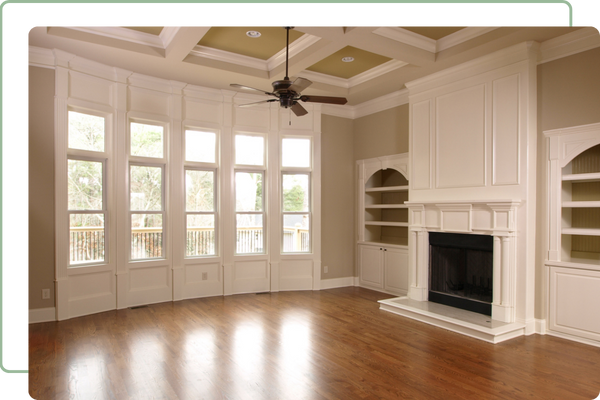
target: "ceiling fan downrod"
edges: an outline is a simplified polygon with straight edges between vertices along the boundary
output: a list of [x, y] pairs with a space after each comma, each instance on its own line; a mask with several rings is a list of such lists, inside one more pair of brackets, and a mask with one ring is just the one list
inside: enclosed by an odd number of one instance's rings
[[286, 31], [286, 71], [284, 80], [289, 80], [288, 71], [288, 66], [289, 48], [289, 33], [290, 29], [293, 29], [293, 27], [285, 27]]

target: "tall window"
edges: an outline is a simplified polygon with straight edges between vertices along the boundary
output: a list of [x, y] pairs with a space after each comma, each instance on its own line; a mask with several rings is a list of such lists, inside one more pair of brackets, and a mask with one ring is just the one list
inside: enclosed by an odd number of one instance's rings
[[131, 243], [131, 251], [130, 258], [133, 260], [159, 258], [165, 258], [163, 250], [165, 209], [165, 171], [164, 126], [131, 122], [130, 127], [129, 180]]
[[218, 225], [216, 208], [217, 202], [216, 196], [217, 190], [216, 133], [193, 130], [185, 130], [185, 185], [186, 197], [185, 201], [186, 239], [186, 257], [209, 256], [217, 254], [216, 229]]
[[89, 263], [96, 263], [105, 261], [105, 224], [107, 213], [106, 205], [105, 176], [106, 161], [105, 144], [105, 118], [98, 116], [72, 111], [68, 111], [68, 203], [70, 247], [70, 265], [74, 266]]
[[311, 251], [311, 179], [312, 161], [311, 140], [307, 138], [282, 138], [281, 167], [282, 173], [281, 184], [282, 202], [281, 206], [282, 214], [282, 253], [307, 253]]
[[265, 228], [266, 224], [265, 203], [265, 144], [263, 136], [237, 134], [235, 138], [235, 161], [236, 167], [235, 176], [236, 254], [242, 254], [265, 253]]

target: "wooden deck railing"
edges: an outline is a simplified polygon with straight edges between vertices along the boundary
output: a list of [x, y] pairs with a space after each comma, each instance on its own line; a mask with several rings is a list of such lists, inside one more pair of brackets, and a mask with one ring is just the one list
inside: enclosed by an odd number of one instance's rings
[[[70, 229], [70, 262], [74, 264], [104, 260], [105, 242], [104, 227], [75, 227]], [[163, 254], [163, 233], [161, 229], [153, 228], [133, 228], [131, 239], [131, 259], [161, 258]], [[213, 227], [188, 227], [186, 237], [186, 256], [192, 256], [215, 255], [215, 231]], [[237, 254], [259, 253], [263, 252], [263, 229], [254, 227], [238, 227], [236, 237], [236, 250]], [[310, 247], [309, 234], [308, 229], [297, 227], [284, 227], [283, 252], [308, 252]]]

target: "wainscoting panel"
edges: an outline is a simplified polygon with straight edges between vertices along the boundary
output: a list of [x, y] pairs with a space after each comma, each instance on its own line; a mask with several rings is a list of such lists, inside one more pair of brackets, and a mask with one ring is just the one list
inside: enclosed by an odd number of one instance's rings
[[172, 292], [172, 279], [170, 265], [160, 265], [156, 266], [133, 267], [129, 266], [129, 285], [128, 300], [129, 306], [133, 306], [143, 304], [148, 304], [166, 301], [171, 301], [173, 297]]
[[105, 311], [116, 308], [115, 276], [113, 270], [107, 270], [98, 272], [86, 273], [70, 274], [68, 281], [69, 288], [68, 311], [69, 318]]
[[311, 290], [313, 285], [313, 260], [282, 260], [279, 264], [279, 291], [294, 290]]
[[249, 261], [237, 261], [233, 263], [232, 280], [232, 284], [233, 294], [242, 293], [263, 292], [270, 291], [270, 276], [268, 260], [263, 260]]
[[222, 268], [220, 263], [200, 263], [196, 264], [185, 265], [184, 270], [184, 277], [183, 298], [190, 298], [223, 295], [223, 289]]

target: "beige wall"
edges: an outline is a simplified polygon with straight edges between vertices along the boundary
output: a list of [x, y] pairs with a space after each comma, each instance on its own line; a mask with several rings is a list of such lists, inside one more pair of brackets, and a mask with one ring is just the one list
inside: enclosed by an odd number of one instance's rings
[[[54, 70], [34, 67], [29, 67], [29, 226], [29, 309], [54, 307], [54, 153]], [[50, 289], [51, 296], [49, 300], [42, 300], [41, 295], [42, 289]]]
[[353, 127], [353, 121], [349, 119], [322, 115], [322, 137], [321, 141], [322, 157], [322, 193], [321, 197], [322, 213], [322, 266], [328, 266], [329, 272], [321, 274], [322, 279], [329, 279], [354, 276], [355, 232], [355, 193]]
[[409, 105], [405, 104], [397, 107], [362, 117], [354, 120], [354, 159], [358, 160], [403, 153], [408, 152], [409, 122]]
[[537, 200], [536, 271], [536, 301], [535, 314], [536, 318], [544, 318], [546, 313], [544, 294], [542, 290], [544, 277], [544, 262], [546, 258], [544, 251], [545, 244], [548, 239], [546, 220], [547, 211], [546, 206], [546, 191], [547, 143], [542, 131], [548, 130], [595, 123], [600, 122], [600, 48], [591, 50], [542, 64], [537, 67], [538, 101], [538, 129]]

